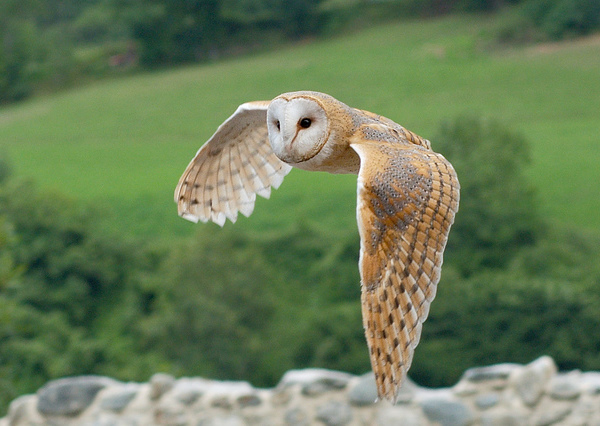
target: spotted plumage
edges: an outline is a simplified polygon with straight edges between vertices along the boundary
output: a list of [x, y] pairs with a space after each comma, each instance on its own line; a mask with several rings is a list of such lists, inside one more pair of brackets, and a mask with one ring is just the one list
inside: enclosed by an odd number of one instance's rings
[[272, 187], [277, 188], [292, 166], [307, 170], [358, 174], [357, 219], [361, 244], [359, 261], [363, 323], [379, 396], [394, 402], [410, 366], [440, 278], [444, 250], [459, 202], [459, 185], [454, 169], [443, 156], [432, 151], [429, 142], [387, 118], [348, 106], [328, 95], [316, 92], [294, 92], [281, 95], [271, 101], [245, 103], [221, 125], [188, 166], [174, 192], [180, 216], [193, 221], [212, 221], [222, 226], [228, 217], [234, 223], [239, 212], [247, 216], [253, 211], [256, 194], [268, 198]]

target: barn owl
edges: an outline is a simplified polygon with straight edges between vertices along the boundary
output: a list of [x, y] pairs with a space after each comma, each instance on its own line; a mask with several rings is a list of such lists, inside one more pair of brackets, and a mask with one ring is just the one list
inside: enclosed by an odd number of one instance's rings
[[305, 170], [357, 174], [357, 218], [360, 240], [359, 263], [363, 324], [379, 396], [394, 402], [408, 370], [439, 281], [445, 245], [459, 202], [459, 183], [453, 167], [443, 156], [432, 151], [429, 142], [385, 117], [350, 107], [324, 93], [303, 91], [282, 94], [271, 101], [248, 102], [240, 106], [199, 150], [181, 177], [175, 191], [179, 215], [194, 222], [212, 221], [222, 226], [227, 218], [235, 223], [239, 211], [247, 217], [253, 212], [256, 194], [268, 198], [272, 187], [277, 189], [293, 166]]

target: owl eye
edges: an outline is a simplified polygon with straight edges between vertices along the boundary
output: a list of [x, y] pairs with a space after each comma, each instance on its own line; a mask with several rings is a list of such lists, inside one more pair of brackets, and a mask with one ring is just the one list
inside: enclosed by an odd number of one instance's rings
[[303, 118], [299, 123], [301, 127], [306, 129], [306, 128], [310, 127], [310, 126], [312, 122], [309, 118]]
[[280, 130], [280, 121], [278, 120], [276, 120], [275, 124], [278, 130]]

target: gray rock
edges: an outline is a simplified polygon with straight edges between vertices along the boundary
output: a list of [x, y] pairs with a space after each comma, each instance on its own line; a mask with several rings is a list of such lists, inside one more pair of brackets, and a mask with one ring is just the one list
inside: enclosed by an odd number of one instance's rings
[[108, 386], [119, 384], [120, 383], [107, 377], [95, 376], [79, 376], [51, 381], [37, 391], [38, 396], [37, 409], [42, 415], [72, 416], [76, 416], [86, 409], [94, 400], [98, 392]]
[[102, 418], [95, 419], [89, 422], [84, 422], [79, 424], [79, 426], [140, 426], [140, 423], [136, 419], [123, 417], [122, 415], [118, 417], [114, 417]]
[[514, 377], [514, 385], [516, 392], [525, 404], [529, 406], [535, 406], [541, 398], [544, 391], [544, 387], [546, 383], [543, 376], [540, 376], [537, 372], [529, 370], [524, 370]]
[[309, 383], [302, 386], [301, 393], [306, 396], [315, 397], [319, 396], [331, 390], [333, 388], [326, 383], [316, 381], [318, 382]]
[[573, 409], [570, 415], [570, 420], [573, 425], [589, 425], [591, 419], [596, 411], [597, 403], [592, 399], [582, 398], [573, 404]]
[[374, 404], [378, 397], [375, 379], [373, 373], [368, 373], [359, 377], [359, 379], [350, 390], [348, 394], [349, 402], [355, 406], [365, 406]]
[[453, 393], [459, 397], [463, 398], [475, 395], [480, 392], [479, 384], [465, 380], [460, 380], [456, 385], [451, 388]]
[[286, 387], [298, 384], [302, 386], [302, 390], [305, 395], [319, 395], [327, 390], [335, 390], [344, 389], [353, 376], [347, 373], [323, 369], [306, 369], [302, 370], [291, 370], [284, 374], [277, 387]]
[[228, 397], [226, 396], [216, 396], [211, 402], [211, 406], [213, 407], [226, 409], [230, 409], [232, 408], [232, 404]]
[[[241, 395], [253, 393], [256, 389], [249, 383], [245, 381], [223, 381], [211, 380], [200, 378], [182, 378], [175, 381], [171, 381], [172, 377], [167, 375], [164, 380], [166, 383], [166, 388], [165, 393], [169, 392], [171, 396], [183, 403], [187, 398], [196, 399], [202, 396], [209, 396], [213, 397], [220, 396], [227, 396], [235, 398]], [[173, 384], [169, 389], [169, 383]], [[186, 405], [193, 403], [188, 401]]]
[[261, 405], [262, 401], [261, 398], [256, 394], [252, 393], [254, 394], [249, 394], [238, 396], [237, 401], [238, 405], [242, 408]]
[[223, 396], [238, 396], [244, 394], [252, 393], [255, 389], [247, 382], [243, 381], [214, 381], [206, 381], [204, 388], [206, 394], [216, 395]]
[[285, 414], [284, 420], [286, 425], [291, 426], [308, 426], [310, 423], [307, 415], [304, 411], [299, 408], [295, 408], [288, 410]]
[[600, 394], [600, 372], [586, 372], [581, 374], [581, 378], [582, 388], [588, 393], [593, 395]]
[[477, 367], [466, 370], [461, 379], [462, 380], [467, 380], [473, 382], [480, 382], [496, 380], [506, 380], [512, 372], [521, 367], [519, 364], [507, 363], [481, 367]]
[[20, 424], [21, 421], [27, 419], [27, 407], [30, 402], [35, 399], [35, 395], [24, 395], [12, 401], [9, 406], [8, 415], [8, 420], [10, 425]]
[[282, 388], [276, 388], [272, 390], [271, 395], [270, 402], [275, 406], [280, 406], [285, 405], [291, 400], [292, 396], [288, 389]]
[[537, 404], [542, 396], [549, 381], [556, 373], [557, 369], [555, 363], [550, 357], [544, 356], [521, 368], [513, 372], [510, 377], [510, 381], [514, 387], [516, 392], [525, 404], [531, 407]]
[[202, 392], [201, 392], [196, 389], [182, 389], [177, 392], [174, 397], [175, 399], [185, 405], [191, 405], [195, 403], [202, 396]]
[[525, 417], [521, 415], [511, 412], [499, 411], [494, 412], [487, 412], [481, 415], [481, 426], [524, 426], [529, 425]]
[[559, 422], [565, 419], [572, 411], [572, 407], [564, 407], [556, 409], [545, 410], [541, 415], [534, 423], [535, 426], [548, 426]]
[[160, 399], [163, 395], [172, 389], [175, 383], [175, 378], [169, 374], [161, 373], [157, 373], [152, 376], [150, 380], [150, 400], [156, 400]]
[[182, 378], [177, 380], [171, 392], [174, 399], [187, 406], [194, 404], [206, 392], [207, 386], [207, 380], [199, 378]]
[[100, 408], [117, 413], [123, 411], [128, 404], [135, 398], [139, 390], [139, 385], [124, 385], [114, 389], [110, 389], [109, 393], [102, 396], [100, 403]]
[[352, 412], [350, 406], [346, 402], [330, 401], [317, 409], [316, 419], [319, 420], [328, 426], [342, 426], [348, 424], [352, 419]]
[[488, 409], [498, 404], [500, 397], [498, 393], [494, 392], [489, 392], [478, 396], [475, 400], [475, 405], [479, 408], [483, 410]]
[[185, 412], [180, 406], [176, 405], [172, 405], [169, 403], [160, 403], [154, 410], [154, 418], [155, 422], [159, 425], [178, 426], [185, 426], [189, 423]]
[[400, 425], [405, 426], [420, 426], [424, 424], [424, 420], [415, 410], [405, 406], [390, 406], [378, 410], [375, 419], [375, 425], [378, 426]]
[[580, 396], [582, 389], [580, 378], [581, 375], [576, 372], [568, 374], [560, 375], [553, 378], [550, 383], [548, 393], [553, 399], [560, 400], [572, 400], [577, 398]]
[[458, 399], [450, 398], [442, 395], [440, 396], [431, 396], [423, 399], [420, 403], [424, 413], [430, 421], [439, 423], [443, 426], [463, 426], [470, 425], [474, 420], [474, 416], [470, 408]]
[[243, 419], [235, 415], [230, 415], [226, 416], [218, 416], [211, 418], [202, 419], [197, 422], [197, 426], [245, 426], [245, 423]]

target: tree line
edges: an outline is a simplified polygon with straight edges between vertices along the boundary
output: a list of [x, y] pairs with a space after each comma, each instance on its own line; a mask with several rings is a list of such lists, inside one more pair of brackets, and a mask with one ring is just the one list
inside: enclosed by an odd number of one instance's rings
[[366, 25], [371, 25], [392, 19], [431, 16], [460, 12], [493, 12], [508, 6], [519, 7], [518, 19], [500, 30], [498, 38], [505, 42], [526, 41], [582, 35], [598, 29], [600, 25], [600, 4], [595, 0], [394, 0], [382, 2], [367, 0], [192, 0], [179, 1], [158, 0], [3, 0], [0, 4], [0, 104], [21, 100], [37, 92], [48, 91], [117, 73], [210, 60], [279, 45], [310, 37], [323, 37]]
[[[215, 378], [248, 380], [258, 386], [273, 386], [287, 369], [314, 366], [364, 373], [370, 368], [361, 319], [358, 256], [359, 241], [356, 229], [341, 231], [320, 228], [317, 223], [297, 224], [284, 233], [246, 233], [237, 228], [199, 227], [197, 234], [180, 240], [159, 242], [109, 232], [102, 222], [111, 219], [95, 204], [82, 204], [57, 193], [50, 193], [11, 173], [5, 157], [0, 163], [0, 405], [23, 393], [34, 391], [49, 379], [78, 374], [104, 374], [123, 380], [145, 381], [156, 371]], [[498, 123], [465, 117], [440, 124], [435, 146], [455, 165], [462, 186], [461, 205], [447, 247], [441, 282], [409, 375], [423, 385], [452, 385], [465, 368], [499, 362], [527, 362], [543, 354], [552, 355], [561, 368], [599, 369], [600, 285], [600, 239], [547, 221], [537, 207], [535, 192], [524, 176], [529, 154], [526, 140]]]

